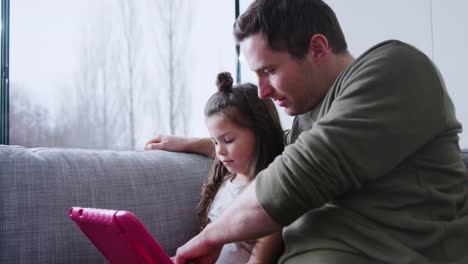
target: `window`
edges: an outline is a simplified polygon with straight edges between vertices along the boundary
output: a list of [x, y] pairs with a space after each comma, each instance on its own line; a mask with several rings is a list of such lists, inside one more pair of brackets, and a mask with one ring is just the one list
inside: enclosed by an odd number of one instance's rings
[[163, 0], [130, 1], [124, 0], [102, 1], [84, 0], [80, 1], [60, 0], [16, 0], [11, 9], [11, 17], [10, 56], [10, 144], [32, 147], [47, 146], [111, 149], [141, 149], [146, 141], [156, 134], [171, 134], [201, 136], [206, 135], [203, 114], [203, 104], [216, 89], [214, 82], [218, 71], [229, 71], [235, 74], [236, 66], [236, 52], [232, 36], [232, 24], [234, 20], [234, 2], [210, 0], [203, 1]]

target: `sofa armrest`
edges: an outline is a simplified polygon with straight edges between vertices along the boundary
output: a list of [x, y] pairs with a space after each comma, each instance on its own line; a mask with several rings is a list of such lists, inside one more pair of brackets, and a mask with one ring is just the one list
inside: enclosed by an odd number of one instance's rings
[[157, 151], [120, 151], [44, 148], [29, 149], [17, 146], [0, 146], [0, 253], [0, 263], [100, 263], [105, 260], [101, 255], [75, 225], [68, 215], [69, 208], [73, 206], [127, 210], [133, 212], [144, 224], [169, 255], [174, 254], [176, 249], [200, 230], [194, 213], [194, 209], [199, 199], [202, 182], [206, 177], [212, 161], [208, 158], [192, 154]]

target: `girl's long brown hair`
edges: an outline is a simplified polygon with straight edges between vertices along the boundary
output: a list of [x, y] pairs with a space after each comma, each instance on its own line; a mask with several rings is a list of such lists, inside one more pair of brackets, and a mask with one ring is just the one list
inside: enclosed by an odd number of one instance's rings
[[[284, 150], [283, 132], [277, 111], [271, 99], [260, 99], [257, 95], [257, 87], [249, 83], [238, 84], [233, 86], [233, 80], [230, 73], [225, 72], [218, 74], [216, 83], [219, 91], [212, 95], [205, 107], [205, 119], [216, 114], [221, 114], [228, 120], [241, 127], [251, 129], [254, 133], [256, 138], [256, 142], [254, 158], [251, 162], [249, 172], [250, 180], [254, 179], [257, 174], [271, 163], [275, 157], [279, 155]], [[230, 173], [214, 153], [215, 159], [207, 179], [202, 189], [202, 197], [196, 208], [196, 214], [203, 230], [209, 223], [208, 213], [216, 194], [225, 178]]]

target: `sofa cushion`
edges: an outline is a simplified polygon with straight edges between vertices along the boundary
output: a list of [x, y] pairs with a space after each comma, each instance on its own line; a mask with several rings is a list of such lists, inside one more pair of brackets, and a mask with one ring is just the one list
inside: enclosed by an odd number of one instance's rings
[[128, 210], [134, 213], [144, 224], [156, 239], [169, 254], [174, 254], [177, 247], [181, 245], [200, 230], [193, 212], [200, 195], [201, 185], [207, 174], [211, 163], [210, 159], [198, 155], [157, 151], [120, 151], [43, 148], [30, 149], [16, 146], [0, 146], [0, 263], [101, 263], [105, 261], [102, 256], [79, 230], [68, 214], [69, 208], [73, 206]]

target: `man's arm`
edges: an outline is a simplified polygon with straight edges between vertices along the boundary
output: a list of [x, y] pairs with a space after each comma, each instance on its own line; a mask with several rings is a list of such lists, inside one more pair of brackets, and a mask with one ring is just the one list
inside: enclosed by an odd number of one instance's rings
[[247, 264], [277, 263], [278, 259], [282, 253], [284, 247], [282, 237], [282, 232], [280, 231], [269, 235], [265, 237], [260, 238], [256, 243], [254, 247], [250, 258]]
[[258, 202], [255, 189], [256, 181], [254, 180], [246, 189], [222, 215], [214, 222], [210, 224], [198, 235], [177, 250], [175, 262], [179, 264], [185, 263], [189, 260], [194, 260], [198, 263], [214, 263], [218, 257], [223, 245], [227, 243], [257, 239], [281, 230], [281, 226], [277, 224], [271, 219]]
[[163, 150], [178, 152], [187, 152], [201, 154], [209, 157], [213, 157], [214, 147], [212, 141], [208, 138], [203, 138], [183, 137], [168, 135], [159, 135], [154, 138], [148, 141], [145, 145], [145, 150], [152, 150], [156, 149]]

